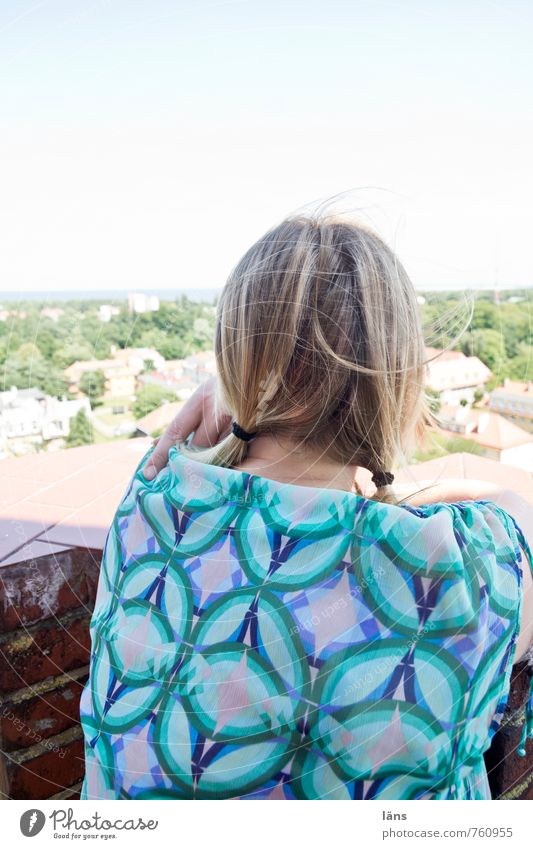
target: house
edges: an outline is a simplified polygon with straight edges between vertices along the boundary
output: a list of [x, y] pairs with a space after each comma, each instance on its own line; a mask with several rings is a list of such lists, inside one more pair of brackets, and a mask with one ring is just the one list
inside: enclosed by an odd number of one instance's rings
[[498, 387], [490, 394], [489, 403], [489, 410], [504, 416], [512, 422], [529, 432], [533, 432], [533, 382], [512, 381], [506, 378], [502, 386]]
[[79, 397], [83, 395], [79, 389], [79, 384], [83, 374], [98, 371], [102, 371], [105, 377], [105, 383], [104, 398], [129, 397], [135, 394], [136, 380], [139, 370], [120, 360], [110, 359], [96, 360], [76, 361], [63, 371], [69, 385], [69, 391]]
[[216, 359], [213, 351], [204, 351], [191, 355], [185, 359], [165, 361], [162, 366], [158, 366], [151, 372], [139, 375], [139, 383], [146, 385], [155, 385], [167, 391], [173, 392], [182, 400], [189, 398], [200, 384], [216, 373]]
[[137, 378], [148, 364], [161, 367], [166, 360], [153, 348], [134, 348], [118, 349], [113, 346], [111, 359], [77, 361], [64, 370], [64, 374], [69, 383], [69, 391], [80, 395], [79, 386], [82, 375], [89, 372], [102, 371], [106, 380], [103, 398], [131, 397], [135, 394], [137, 385]]
[[129, 348], [120, 349], [112, 346], [112, 353], [113, 359], [126, 363], [130, 366], [139, 369], [139, 372], [144, 370], [148, 367], [158, 369], [162, 368], [165, 364], [165, 359], [156, 349], [147, 347]]
[[216, 359], [214, 351], [210, 350], [196, 353], [186, 358], [183, 362], [183, 366], [184, 374], [189, 376], [199, 384], [208, 378], [216, 374]]
[[165, 391], [175, 393], [176, 397], [182, 400], [188, 399], [194, 392], [198, 385], [197, 381], [185, 376], [178, 376], [173, 372], [163, 368], [163, 370], [140, 374], [137, 381], [141, 385], [151, 385], [156, 386]]
[[464, 398], [471, 403], [476, 389], [481, 389], [492, 375], [491, 371], [479, 358], [474, 356], [470, 357], [459, 351], [443, 350], [430, 347], [426, 347], [426, 383], [427, 387], [440, 394], [442, 402], [446, 404], [455, 403]]
[[46, 394], [35, 388], [20, 390], [14, 387], [7, 391], [0, 393], [0, 455], [4, 456], [24, 454], [34, 450], [44, 443], [51, 443], [55, 440], [62, 439], [69, 435], [70, 421], [81, 409], [90, 414], [90, 405], [88, 399], [84, 397], [79, 400], [59, 400]]
[[439, 430], [449, 436], [460, 435], [480, 446], [485, 457], [507, 464], [517, 466], [529, 472], [533, 472], [533, 435], [514, 424], [502, 416], [484, 409], [478, 410], [463, 406], [443, 405], [437, 415]]

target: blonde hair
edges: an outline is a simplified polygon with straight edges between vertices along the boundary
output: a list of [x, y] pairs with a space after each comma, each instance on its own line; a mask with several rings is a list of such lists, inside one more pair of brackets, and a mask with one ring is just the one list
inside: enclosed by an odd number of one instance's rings
[[[411, 281], [395, 255], [376, 234], [341, 217], [291, 216], [265, 234], [244, 255], [227, 280], [218, 305], [215, 346], [221, 403], [245, 431], [289, 437], [296, 443], [318, 449], [334, 461], [384, 472], [406, 461], [406, 456], [427, 424], [429, 414], [424, 391], [424, 342], [416, 296]], [[212, 449], [187, 449], [195, 458], [220, 466], [236, 466], [245, 459], [249, 445], [231, 433]], [[383, 501], [396, 501], [391, 489], [385, 486], [378, 488], [375, 497]]]

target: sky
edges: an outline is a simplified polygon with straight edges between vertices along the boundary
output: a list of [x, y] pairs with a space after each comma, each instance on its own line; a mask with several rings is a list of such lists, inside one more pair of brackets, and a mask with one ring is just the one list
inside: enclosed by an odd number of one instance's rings
[[531, 238], [533, 119], [533, 5], [528, 0], [420, 2], [416, 0], [265, 0], [0, 0], [0, 291], [180, 288], [199, 289], [221, 285], [244, 250], [284, 216], [327, 197], [341, 195], [336, 207], [374, 227], [395, 248], [418, 289], [533, 285]]

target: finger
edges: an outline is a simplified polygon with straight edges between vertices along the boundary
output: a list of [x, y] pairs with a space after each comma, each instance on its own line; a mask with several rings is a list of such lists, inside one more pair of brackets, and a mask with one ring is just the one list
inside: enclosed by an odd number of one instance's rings
[[157, 444], [143, 469], [143, 473], [147, 480], [151, 480], [163, 469], [167, 462], [170, 448], [177, 443], [182, 441], [193, 431], [197, 428], [200, 422], [201, 408], [201, 404], [195, 404], [187, 407], [180, 411], [165, 432], [159, 439]]

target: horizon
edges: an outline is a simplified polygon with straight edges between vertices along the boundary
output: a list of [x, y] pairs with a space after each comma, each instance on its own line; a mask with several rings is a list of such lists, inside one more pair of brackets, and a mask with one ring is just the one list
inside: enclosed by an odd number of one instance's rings
[[[0, 291], [0, 308], [4, 303], [13, 303], [27, 301], [97, 301], [102, 302], [127, 301], [129, 295], [137, 293], [156, 296], [162, 301], [172, 301], [182, 296], [186, 296], [192, 301], [199, 301], [204, 302], [216, 298], [222, 291], [223, 285], [216, 287], [186, 287], [164, 288], [139, 287], [119, 289], [90, 289], [77, 291], [68, 289], [49, 290], [45, 292], [40, 290], [14, 291]], [[500, 285], [496, 286], [492, 285], [464, 288], [444, 286], [424, 287], [414, 287], [418, 295], [430, 294], [466, 294], [475, 295], [489, 292], [502, 293], [522, 291], [526, 292], [533, 289], [533, 285]]]

